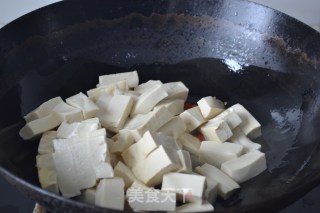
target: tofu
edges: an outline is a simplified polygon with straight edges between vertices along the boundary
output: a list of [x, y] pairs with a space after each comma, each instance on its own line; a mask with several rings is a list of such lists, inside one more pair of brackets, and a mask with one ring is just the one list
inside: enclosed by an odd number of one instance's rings
[[177, 207], [175, 211], [176, 212], [192, 212], [190, 213], [199, 212], [213, 212], [214, 210], [214, 206], [213, 208], [212, 204], [207, 201], [205, 201], [201, 204], [202, 203], [187, 203]]
[[32, 121], [28, 123], [22, 128], [20, 129], [19, 134], [24, 140], [28, 140], [33, 138], [43, 133], [53, 129], [59, 126], [61, 123], [60, 119], [56, 115], [52, 114], [49, 115]]
[[191, 174], [176, 173], [172, 172], [173, 173], [168, 173], [164, 175], [163, 176], [162, 184], [161, 189], [163, 191], [168, 191], [177, 193], [177, 197], [180, 201], [184, 203], [187, 202], [193, 202], [202, 203], [203, 196], [205, 189], [206, 178], [203, 176]]
[[107, 162], [106, 163], [108, 152], [105, 136], [97, 136], [99, 137], [85, 138], [79, 138], [63, 139], [59, 139], [53, 140], [53, 143], [55, 151], [62, 152], [66, 150], [71, 149], [70, 147], [75, 144], [87, 144], [89, 145], [88, 150], [89, 150], [91, 154], [89, 155], [91, 156], [90, 161], [94, 170], [93, 174], [94, 173], [97, 179], [102, 178], [109, 178], [114, 176], [113, 170], [111, 165]]
[[185, 132], [187, 128], [184, 122], [181, 118], [182, 117], [177, 116], [175, 117], [173, 117], [173, 118], [158, 129], [157, 132], [159, 132], [169, 136], [173, 136], [174, 138], [178, 138], [181, 134]]
[[150, 80], [146, 82], [141, 84], [134, 88], [134, 91], [140, 93], [138, 94], [142, 94], [149, 91], [149, 90], [155, 86], [162, 85], [162, 82], [159, 80]]
[[90, 189], [86, 189], [81, 191], [81, 194], [78, 198], [77, 196], [77, 200], [85, 203], [95, 205], [95, 203], [96, 189], [94, 188], [88, 188]]
[[212, 203], [214, 203], [216, 200], [218, 192], [218, 184], [219, 186], [218, 182], [215, 181], [211, 179], [206, 178], [206, 188], [204, 194], [204, 199], [209, 202]]
[[79, 122], [83, 120], [83, 115], [81, 110], [77, 108], [71, 106], [63, 102], [62, 102], [58, 104], [57, 104], [52, 111], [53, 111], [53, 114], [57, 115], [60, 119], [61, 122], [71, 123], [75, 122]]
[[172, 82], [163, 84], [163, 87], [168, 94], [168, 98], [167, 96], [166, 99], [181, 99], [185, 101], [187, 101], [186, 100], [188, 96], [189, 90], [181, 81], [179, 82]]
[[184, 105], [185, 101], [181, 99], [167, 99], [159, 102], [154, 108], [154, 110], [156, 110], [164, 106], [165, 107], [172, 113], [172, 115], [176, 116], [180, 114], [184, 111]]
[[140, 183], [136, 182], [134, 182], [131, 187], [127, 190], [127, 199], [130, 206], [134, 211], [175, 211], [176, 205], [176, 194], [172, 192], [167, 191], [163, 191], [152, 188], [149, 188]]
[[149, 112], [153, 109], [155, 105], [168, 96], [167, 92], [166, 92], [162, 86], [163, 85], [156, 85], [154, 86], [144, 93], [140, 95], [135, 103], [131, 113], [131, 115], [141, 114], [145, 114]]
[[259, 150], [261, 149], [261, 145], [252, 141], [244, 134], [240, 128], [236, 128], [233, 132], [233, 135], [229, 140], [235, 143], [242, 145], [244, 149], [244, 152], [247, 153], [254, 150]]
[[165, 148], [163, 146], [159, 146], [158, 148], [149, 154], [146, 159], [140, 162], [134, 167], [133, 167], [132, 171], [134, 174], [140, 181], [148, 186], [155, 186], [161, 183], [163, 175], [169, 172], [180, 170], [181, 166], [177, 155], [170, 152], [166, 152]]
[[[64, 152], [71, 152], [74, 163], [76, 175], [77, 175], [77, 183], [80, 190], [90, 188], [96, 185], [96, 180], [95, 171], [93, 167], [93, 164], [91, 160], [91, 156], [90, 147], [88, 143], [80, 143], [76, 144], [71, 145], [69, 150], [63, 151]], [[67, 170], [70, 168], [66, 167], [65, 169]]]
[[236, 182], [223, 172], [217, 168], [213, 166], [208, 164], [205, 164], [200, 167], [195, 167], [196, 172], [202, 175], [206, 176], [207, 179], [209, 179], [218, 183], [218, 196], [222, 197], [224, 199], [228, 199], [236, 190], [240, 188], [239, 184]]
[[251, 139], [254, 139], [259, 137], [262, 135], [261, 130], [261, 124], [251, 115], [249, 111], [245, 109], [242, 105], [238, 104], [236, 104], [231, 107], [239, 116], [243, 121], [239, 126], [239, 127], [244, 133], [246, 135]]
[[178, 143], [182, 144], [182, 148], [190, 153], [194, 155], [199, 156], [200, 151], [200, 147], [201, 143], [200, 143], [199, 139], [188, 133], [182, 133], [177, 140]]
[[201, 127], [201, 132], [206, 140], [211, 141], [216, 141], [222, 143], [229, 139], [233, 134], [231, 129], [227, 123], [223, 120], [210, 120], [210, 121]]
[[217, 121], [222, 120], [226, 122], [230, 128], [232, 130], [239, 126], [242, 122], [242, 120], [233, 108], [229, 108], [227, 109], [212, 119], [208, 121]]
[[99, 109], [96, 104], [85, 95], [84, 94], [80, 92], [80, 93], [66, 99], [66, 102], [70, 105], [77, 108], [81, 109], [84, 119], [89, 119], [95, 117], [96, 117], [97, 113]]
[[225, 108], [223, 102], [217, 99], [215, 98], [217, 97], [208, 96], [199, 100], [197, 103], [203, 116], [206, 120], [212, 119], [213, 118], [219, 114], [224, 111]]
[[63, 196], [69, 198], [77, 196], [81, 194], [80, 188], [78, 182], [78, 178], [72, 154], [71, 152], [63, 151], [59, 152], [56, 152], [52, 154], [54, 162], [57, 178], [59, 189]]
[[243, 149], [242, 145], [228, 142], [223, 143], [212, 141], [204, 141], [201, 143], [200, 150], [200, 159], [207, 163], [219, 168], [221, 167], [221, 164], [232, 159], [237, 158], [243, 154]]
[[132, 97], [123, 95], [117, 95], [113, 96], [102, 96], [98, 99], [97, 104], [100, 108], [98, 114], [99, 119], [103, 127], [104, 127], [113, 132], [117, 132], [121, 129], [122, 129], [130, 113], [133, 106], [133, 101]]
[[46, 154], [53, 153], [53, 146], [52, 141], [57, 138], [57, 131], [48, 131], [44, 133], [43, 134], [40, 140], [40, 142], [38, 148], [38, 153], [41, 154]]
[[190, 155], [188, 151], [182, 150], [178, 150], [177, 153], [180, 160], [180, 161], [182, 168], [177, 172], [184, 173], [192, 173], [192, 163]]
[[184, 112], [179, 115], [182, 120], [183, 120], [187, 127], [187, 130], [190, 132], [194, 130], [204, 123], [206, 122], [202, 115], [199, 107], [194, 107], [189, 109], [184, 111]]
[[94, 130], [89, 132], [81, 132], [74, 136], [74, 138], [78, 138], [79, 139], [83, 138], [87, 138], [87, 139], [101, 136], [106, 137], [107, 137], [107, 133], [105, 128], [101, 128], [101, 129]]
[[57, 177], [54, 164], [52, 153], [46, 153], [48, 154], [38, 155], [36, 156], [36, 160], [37, 164], [39, 181], [42, 188], [54, 193], [59, 194], [57, 179]]
[[133, 71], [129, 72], [126, 72], [114, 74], [105, 75], [99, 76], [99, 83], [102, 87], [104, 85], [106, 86], [111, 85], [120, 81], [127, 80], [129, 88], [133, 88], [137, 87], [139, 83], [139, 79], [137, 71]]
[[142, 137], [144, 133], [148, 131], [153, 132], [160, 128], [163, 125], [169, 121], [173, 116], [165, 107], [163, 107], [157, 110], [153, 111], [152, 111], [144, 115], [140, 115], [140, 114], [135, 116], [125, 124], [124, 129], [129, 130], [132, 134], [132, 135], [135, 139], [135, 141], [137, 141]]
[[266, 170], [267, 166], [266, 161], [265, 154], [260, 152], [261, 151], [253, 151], [236, 158], [223, 163], [220, 169], [224, 172], [237, 182], [242, 183], [258, 175], [265, 170]]
[[87, 93], [88, 96], [95, 104], [99, 98], [103, 95], [107, 95], [111, 96], [113, 95], [116, 88], [116, 84], [111, 84], [113, 85], [103, 86], [102, 86], [88, 90]]
[[114, 168], [114, 176], [122, 178], [125, 184], [124, 189], [126, 190], [132, 185], [134, 181], [137, 181], [137, 179], [132, 172], [130, 168], [125, 165], [125, 164], [120, 161], [119, 161], [115, 167]]
[[124, 130], [120, 130], [116, 137], [112, 137], [116, 139], [114, 143], [110, 146], [110, 153], [121, 153], [125, 151], [128, 148], [135, 142], [134, 139], [134, 138], [130, 132], [131, 131]]
[[101, 207], [108, 208], [116, 210], [120, 210], [123, 211], [124, 209], [125, 198], [124, 187], [125, 186], [124, 181], [120, 178], [113, 178], [111, 179], [104, 179], [100, 180], [96, 190], [95, 203], [96, 205]]
[[62, 98], [60, 97], [55, 97], [43, 103], [38, 107], [34, 110], [27, 114], [24, 118], [25, 119], [27, 123], [40, 118], [45, 117], [51, 114], [52, 109], [58, 104], [63, 102]]
[[57, 138], [71, 138], [77, 135], [82, 134], [89, 132], [91, 132], [97, 130], [99, 125], [97, 123], [83, 122], [68, 123], [62, 122], [62, 123], [57, 130]]
[[164, 135], [160, 133], [152, 133], [148, 131], [147, 131], [139, 141], [131, 146], [121, 154], [122, 157], [124, 161], [129, 168], [132, 168], [142, 161], [153, 151], [158, 147], [161, 145], [165, 148], [167, 152], [174, 150], [176, 151], [180, 149], [179, 148], [174, 139], [174, 138]]

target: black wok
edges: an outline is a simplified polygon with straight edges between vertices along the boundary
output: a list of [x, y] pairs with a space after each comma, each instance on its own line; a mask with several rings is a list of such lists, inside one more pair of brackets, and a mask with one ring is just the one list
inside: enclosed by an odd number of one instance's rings
[[167, 1], [159, 0], [84, 1], [66, 1], [38, 10], [19, 19], [0, 30], [0, 129], [0, 172], [9, 182], [53, 212], [107, 212], [108, 210], [67, 199], [40, 189], [35, 164], [38, 140], [26, 142], [19, 138], [18, 131], [23, 125], [22, 116], [49, 98], [60, 95], [64, 98], [95, 86], [98, 75], [138, 69], [142, 82], [148, 79], [159, 79], [164, 82], [182, 80], [190, 89], [190, 102], [204, 96], [215, 95], [231, 104], [237, 102], [244, 104], [263, 125], [263, 136], [258, 140], [262, 145], [268, 161], [268, 170], [257, 177], [243, 184], [241, 190], [227, 201], [218, 201], [215, 206], [217, 212], [265, 212], [276, 211], [288, 205], [320, 183], [320, 147], [319, 80], [320, 34], [298, 21], [272, 9], [244, 1], [218, 0], [180, 0]]

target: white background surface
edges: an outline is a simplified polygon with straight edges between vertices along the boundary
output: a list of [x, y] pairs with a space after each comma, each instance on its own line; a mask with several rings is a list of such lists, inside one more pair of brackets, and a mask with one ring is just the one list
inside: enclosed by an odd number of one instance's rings
[[[320, 30], [320, 0], [250, 0], [276, 9], [280, 11], [288, 14], [317, 29]], [[59, 1], [60, 0], [0, 0], [0, 28], [6, 24], [20, 16], [29, 12], [49, 4]]]

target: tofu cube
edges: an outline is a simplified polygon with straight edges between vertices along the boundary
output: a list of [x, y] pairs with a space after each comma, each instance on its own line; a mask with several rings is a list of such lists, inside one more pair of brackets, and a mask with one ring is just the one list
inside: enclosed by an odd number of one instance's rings
[[88, 188], [90, 189], [86, 189], [81, 191], [81, 194], [78, 198], [77, 196], [77, 200], [82, 202], [90, 204], [95, 205], [95, 203], [96, 189], [94, 188]]
[[54, 193], [59, 194], [57, 179], [57, 177], [54, 164], [52, 153], [46, 153], [48, 154], [38, 155], [37, 155], [36, 159], [37, 163], [38, 173], [39, 180], [41, 187], [49, 191]]
[[130, 72], [126, 72], [114, 74], [99, 76], [99, 85], [103, 86], [104, 85], [106, 86], [111, 85], [120, 81], [127, 80], [128, 84], [128, 85], [130, 88], [134, 88], [138, 86], [139, 82], [139, 79], [137, 71], [132, 71]]
[[125, 191], [126, 190], [132, 185], [134, 181], [137, 181], [137, 179], [132, 172], [130, 168], [125, 165], [125, 164], [120, 161], [119, 161], [114, 168], [114, 176], [122, 178], [125, 184], [124, 189], [125, 187]]
[[38, 153], [41, 154], [46, 154], [53, 153], [53, 140], [57, 138], [57, 131], [48, 131], [44, 133], [43, 134], [40, 140], [40, 142], [38, 148]]
[[101, 179], [96, 189], [95, 204], [101, 207], [108, 208], [116, 210], [124, 210], [125, 197], [124, 188], [125, 185], [123, 180], [121, 179], [123, 178], [114, 178], [110, 179]]
[[25, 140], [28, 140], [33, 138], [43, 133], [53, 129], [59, 126], [61, 123], [60, 119], [54, 114], [50, 114], [50, 115], [34, 120], [28, 123], [19, 131], [19, 135]]
[[81, 109], [84, 119], [89, 119], [95, 117], [96, 117], [97, 113], [99, 109], [96, 104], [85, 95], [84, 94], [80, 92], [79, 94], [73, 96], [66, 99], [66, 102], [70, 105], [77, 108]]
[[200, 150], [200, 159], [206, 162], [219, 168], [221, 167], [221, 164], [225, 162], [238, 157], [242, 155], [243, 153], [243, 149], [242, 145], [228, 142], [223, 143], [212, 141], [204, 141], [201, 143]]
[[98, 129], [99, 124], [95, 123], [83, 122], [67, 123], [63, 122], [62, 123], [57, 130], [57, 138], [71, 138], [77, 135], [87, 133], [85, 132], [90, 132], [94, 131]]
[[161, 183], [163, 175], [169, 172], [176, 171], [180, 169], [181, 167], [178, 157], [175, 152], [167, 152], [165, 148], [163, 146], [159, 146], [158, 148], [149, 154], [146, 159], [140, 162], [134, 167], [133, 167], [132, 171], [134, 174], [140, 181], [148, 186], [155, 186]]
[[144, 93], [140, 95], [135, 103], [131, 113], [131, 115], [141, 114], [145, 114], [149, 112], [153, 109], [155, 105], [168, 96], [167, 92], [166, 92], [162, 86], [163, 85], [156, 85], [154, 86]]
[[177, 197], [180, 201], [184, 203], [187, 202], [193, 202], [202, 203], [202, 200], [205, 189], [206, 178], [203, 176], [192, 174], [187, 174], [177, 173], [171, 172], [173, 173], [168, 173], [163, 176], [163, 178], [161, 190], [164, 191], [169, 191], [177, 193]]
[[77, 108], [71, 106], [63, 102], [60, 103], [54, 107], [53, 112], [53, 113], [59, 117], [61, 122], [71, 123], [75, 122], [79, 122], [83, 120], [83, 115], [81, 110]]
[[184, 105], [185, 101], [181, 99], [167, 99], [159, 102], [154, 108], [154, 110], [156, 110], [164, 106], [165, 107], [172, 113], [172, 115], [176, 116], [180, 114], [184, 111]]
[[202, 203], [187, 203], [180, 206], [176, 208], [175, 212], [188, 212], [192, 213], [199, 212], [213, 212], [214, 210], [214, 206], [213, 208], [212, 204], [207, 201], [205, 201], [201, 204]]
[[242, 145], [244, 149], [244, 152], [247, 153], [254, 150], [259, 150], [261, 149], [261, 145], [250, 140], [242, 131], [239, 127], [233, 131], [233, 135], [229, 140], [235, 143]]
[[52, 109], [57, 105], [60, 103], [64, 102], [63, 101], [61, 97], [55, 97], [43, 103], [38, 107], [34, 110], [29, 113], [24, 117], [26, 121], [26, 122], [30, 122], [37, 119], [48, 116], [49, 115], [52, 113]]
[[177, 140], [178, 143], [181, 144], [183, 149], [194, 155], [199, 156], [200, 151], [200, 147], [201, 143], [200, 143], [199, 139], [188, 133], [182, 133]]
[[224, 120], [210, 120], [210, 121], [201, 127], [201, 131], [204, 136], [206, 140], [211, 141], [216, 141], [222, 143], [226, 141], [228, 139], [233, 135], [232, 131], [228, 125]]
[[168, 94], [169, 95], [165, 98], [168, 99], [181, 99], [185, 101], [186, 101], [187, 97], [188, 97], [189, 89], [181, 82], [169, 82], [171, 83], [167, 83], [163, 84], [163, 87]]
[[98, 99], [97, 104], [98, 105], [100, 109], [99, 108], [98, 116], [101, 122], [102, 126], [113, 132], [117, 132], [121, 129], [122, 129], [130, 113], [133, 106], [133, 101], [132, 97], [123, 95], [107, 96], [103, 95], [105, 96], [102, 96]]
[[240, 128], [250, 139], [254, 139], [261, 136], [261, 124], [251, 115], [249, 111], [245, 109], [242, 105], [238, 104], [236, 104], [231, 107], [240, 117], [243, 121], [239, 126]]
[[178, 138], [181, 134], [185, 132], [187, 127], [186, 126], [184, 122], [181, 118], [182, 117], [177, 116], [175, 117], [173, 117], [173, 118], [158, 129], [157, 132], [159, 132], [169, 136], [173, 136], [174, 138]]
[[142, 94], [149, 91], [149, 90], [155, 86], [162, 85], [162, 82], [159, 80], [150, 80], [146, 82], [141, 84], [134, 88], [134, 91], [140, 93], [138, 94]]
[[237, 182], [242, 183], [258, 175], [265, 170], [266, 170], [267, 166], [266, 161], [265, 154], [260, 152], [261, 151], [253, 151], [236, 158], [223, 163], [220, 169], [224, 172]]
[[217, 97], [207, 96], [209, 97], [205, 97], [199, 100], [197, 103], [203, 116], [206, 120], [212, 119], [213, 118], [219, 114], [224, 111], [225, 108], [223, 102], [217, 99], [215, 98]]
[[240, 188], [239, 184], [236, 182], [223, 172], [217, 168], [213, 166], [208, 164], [205, 164], [200, 167], [195, 167], [196, 172], [207, 177], [209, 179], [218, 183], [218, 195], [224, 199], [228, 199], [236, 190]]
[[197, 128], [205, 122], [206, 122], [202, 115], [199, 107], [193, 107], [193, 108], [186, 110], [178, 116], [183, 120], [187, 127], [187, 130], [191, 132]]

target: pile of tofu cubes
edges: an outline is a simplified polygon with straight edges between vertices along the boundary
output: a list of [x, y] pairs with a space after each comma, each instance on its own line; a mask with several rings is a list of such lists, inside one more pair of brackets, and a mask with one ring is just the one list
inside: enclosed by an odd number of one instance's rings
[[[189, 90], [182, 82], [163, 83], [158, 80], [152, 80], [139, 84], [138, 72], [129, 72], [100, 76], [97, 87], [87, 91], [87, 95], [79, 93], [63, 101], [61, 97], [52, 98], [25, 116], [26, 124], [20, 131], [21, 137], [26, 140], [41, 137], [36, 158], [40, 183], [43, 188], [68, 198], [73, 198], [102, 207], [121, 210], [131, 207], [135, 211], [157, 211], [182, 212], [213, 211], [213, 204], [217, 196], [225, 200], [241, 187], [238, 185], [256, 176], [266, 169], [265, 153], [260, 152], [261, 145], [251, 140], [261, 136], [261, 125], [242, 105], [236, 104], [225, 110], [225, 104], [214, 97], [209, 96], [201, 99], [192, 108], [184, 109]], [[194, 134], [202, 134], [205, 141], [200, 141]]]

